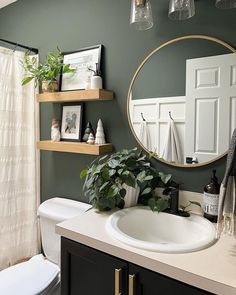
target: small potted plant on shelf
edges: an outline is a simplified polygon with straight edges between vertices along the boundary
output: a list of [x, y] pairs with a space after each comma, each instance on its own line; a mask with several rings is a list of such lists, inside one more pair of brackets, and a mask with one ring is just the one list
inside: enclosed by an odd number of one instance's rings
[[85, 177], [85, 181], [83, 190], [85, 195], [93, 206], [94, 207], [101, 211], [106, 211], [117, 207], [122, 208], [136, 205], [138, 201], [142, 205], [148, 205], [149, 199], [153, 199], [155, 196], [155, 207], [156, 211], [162, 211], [168, 207], [168, 201], [162, 198], [156, 196], [155, 191], [157, 187], [166, 183], [170, 180], [171, 175], [165, 175], [157, 171], [152, 166], [151, 168], [150, 158], [135, 148], [131, 150], [124, 150], [98, 158], [90, 164], [88, 168], [81, 171], [80, 175], [81, 179]]
[[23, 61], [22, 59], [22, 64], [25, 70], [28, 74], [22, 81], [22, 86], [27, 84], [35, 78], [35, 87], [41, 84], [43, 92], [53, 92], [58, 91], [58, 78], [60, 74], [69, 73], [73, 73], [76, 71], [68, 64], [63, 64], [63, 56], [61, 51], [58, 47], [56, 52], [49, 52], [47, 55], [44, 63], [40, 63], [35, 56], [31, 57], [30, 55], [30, 51], [26, 52]]

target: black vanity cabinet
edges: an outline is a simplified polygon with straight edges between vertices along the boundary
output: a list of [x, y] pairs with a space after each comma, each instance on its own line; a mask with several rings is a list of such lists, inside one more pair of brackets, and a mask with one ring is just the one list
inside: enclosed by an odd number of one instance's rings
[[61, 243], [61, 295], [111, 295], [115, 294], [115, 288], [117, 295], [122, 294], [126, 294], [127, 278], [127, 263], [121, 260], [91, 248], [67, 239], [62, 238]]
[[61, 248], [61, 295], [171, 295], [175, 294], [182, 295], [212, 295], [212, 294], [180, 282], [152, 271], [146, 269], [104, 253], [89, 247], [62, 237]]
[[134, 290], [127, 294], [130, 295], [175, 295], [173, 294], [180, 295], [213, 295], [213, 294], [196, 288], [186, 284], [180, 282], [165, 276], [136, 265], [129, 263], [128, 271], [129, 281], [129, 288], [134, 289]]

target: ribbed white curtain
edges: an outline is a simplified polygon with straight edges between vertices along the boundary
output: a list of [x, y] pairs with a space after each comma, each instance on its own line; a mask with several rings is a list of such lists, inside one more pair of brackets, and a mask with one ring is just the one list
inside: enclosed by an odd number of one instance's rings
[[20, 62], [24, 55], [24, 53], [7, 49], [0, 47], [0, 270], [12, 264], [17, 260], [34, 255], [39, 252], [38, 241], [37, 209], [36, 154], [35, 141], [36, 137], [35, 110], [35, 92], [33, 84], [22, 87], [20, 82], [24, 76], [24, 71]]

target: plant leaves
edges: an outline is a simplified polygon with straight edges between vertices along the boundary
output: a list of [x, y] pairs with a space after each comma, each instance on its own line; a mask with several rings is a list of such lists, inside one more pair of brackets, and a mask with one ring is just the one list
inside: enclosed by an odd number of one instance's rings
[[87, 169], [83, 169], [80, 173], [80, 177], [81, 179], [85, 177], [87, 174], [88, 170]]
[[27, 77], [23, 79], [22, 80], [22, 86], [26, 85], [27, 84], [35, 78], [33, 77], [29, 76], [31, 77]]
[[155, 212], [153, 211], [161, 212], [165, 210], [169, 207], [169, 202], [167, 200], [160, 198], [151, 198], [148, 200], [148, 204], [152, 211]]
[[122, 174], [124, 170], [123, 169], [123, 168], [119, 169], [118, 168], [118, 173], [121, 174]]
[[121, 198], [124, 198], [126, 194], [126, 189], [124, 188], [123, 187], [120, 191]]
[[189, 201], [191, 204], [199, 206], [201, 209], [201, 204], [199, 202], [195, 201]]
[[152, 211], [156, 210], [155, 209], [155, 205], [156, 203], [154, 198], [150, 198], [148, 201], [148, 204]]
[[149, 201], [154, 211], [159, 211], [164, 210], [168, 204], [168, 202], [157, 197], [153, 198], [154, 192], [157, 187], [167, 182], [172, 176], [161, 173], [151, 166], [149, 158], [136, 148], [129, 150], [125, 149], [112, 154], [97, 158], [88, 166], [87, 171], [81, 171], [81, 177], [85, 177], [85, 180], [83, 188], [84, 194], [96, 208], [101, 208], [98, 210], [108, 210], [116, 207], [123, 208], [124, 204], [124, 198], [126, 194], [126, 190], [121, 186], [124, 184], [134, 188], [138, 185], [140, 189], [141, 195], [139, 198], [139, 203], [147, 205]]
[[115, 175], [116, 171], [117, 170], [113, 169], [108, 171], [110, 172], [108, 173], [109, 177], [113, 177], [111, 176]]
[[122, 175], [122, 179], [125, 184], [134, 188], [135, 188], [136, 184], [136, 182], [135, 178], [133, 174], [129, 172], [130, 173], [123, 173]]
[[165, 174], [161, 172], [160, 171], [159, 176], [160, 176], [163, 183], [165, 184], [171, 179], [172, 175], [170, 174]]
[[160, 198], [160, 199], [157, 200], [156, 205], [156, 211], [161, 212], [165, 210], [169, 207], [169, 202], [166, 200]]
[[108, 199], [109, 198], [113, 198], [115, 196], [119, 193], [119, 189], [116, 185], [112, 185], [109, 190], [107, 194]]
[[141, 196], [148, 194], [152, 191], [152, 188], [148, 187], [146, 188], [142, 191]]
[[145, 181], [152, 180], [154, 178], [153, 175], [149, 175], [144, 178]]
[[137, 180], [141, 182], [143, 181], [146, 176], [146, 172], [145, 171], [141, 171], [137, 176]]
[[100, 186], [99, 191], [100, 192], [104, 190], [110, 183], [109, 181], [106, 182], [102, 184], [104, 185]]
[[110, 169], [104, 168], [102, 172], [102, 176], [104, 180], [105, 181], [109, 180], [110, 176], [109, 173], [110, 171], [108, 170]]
[[113, 159], [108, 162], [108, 166], [113, 169], [118, 167], [119, 165], [119, 161], [118, 161], [114, 159]]
[[119, 203], [117, 205], [118, 208], [123, 209], [125, 204], [124, 199], [121, 199]]

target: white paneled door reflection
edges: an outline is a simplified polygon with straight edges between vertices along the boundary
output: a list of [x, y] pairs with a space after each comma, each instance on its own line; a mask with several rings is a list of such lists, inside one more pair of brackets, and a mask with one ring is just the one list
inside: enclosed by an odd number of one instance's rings
[[186, 96], [185, 147], [185, 152], [187, 157], [197, 157], [199, 162], [204, 162], [209, 161], [228, 150], [231, 134], [236, 126], [236, 54], [231, 54], [208, 57], [187, 60], [186, 67]]

